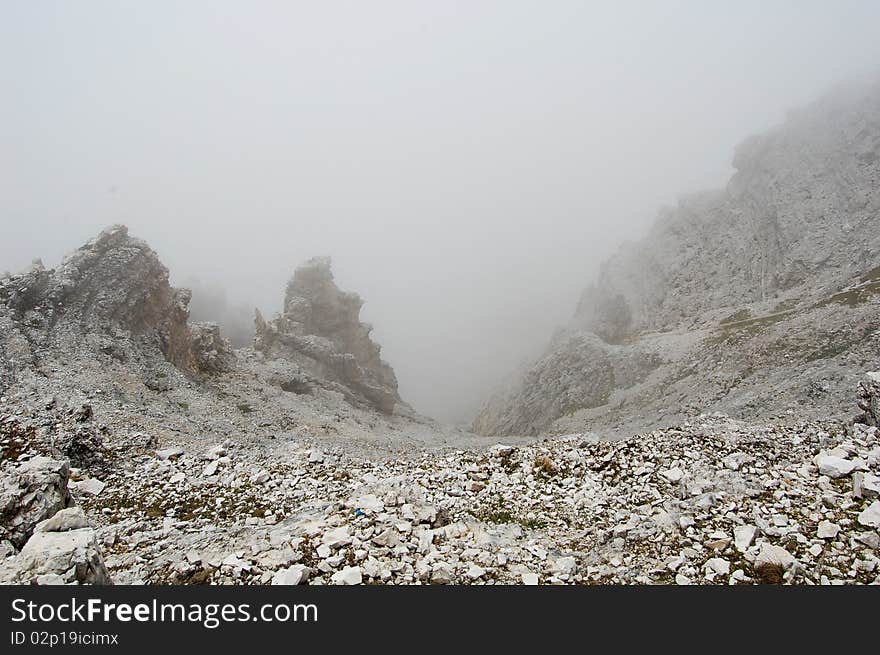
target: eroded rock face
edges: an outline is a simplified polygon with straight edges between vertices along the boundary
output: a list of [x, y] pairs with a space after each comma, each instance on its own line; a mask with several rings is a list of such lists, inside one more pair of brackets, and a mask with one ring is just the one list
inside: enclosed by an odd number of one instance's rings
[[275, 366], [277, 375], [287, 375], [291, 380], [278, 379], [279, 385], [297, 393], [307, 393], [312, 386], [321, 386], [342, 392], [351, 403], [370, 406], [384, 413], [392, 413], [396, 404], [400, 402], [394, 370], [380, 357], [380, 346], [369, 337], [373, 326], [359, 321], [359, 312], [363, 302], [357, 294], [340, 290], [334, 282], [329, 258], [315, 258], [298, 268], [287, 286], [283, 310], [280, 316], [268, 322], [257, 311], [255, 349], [261, 352], [270, 360], [285, 360], [296, 365], [293, 369]]
[[189, 290], [170, 287], [168, 270], [144, 241], [130, 237], [125, 226], [117, 225], [109, 228], [68, 256], [57, 269], [47, 270], [38, 261], [26, 272], [0, 280], [0, 322], [8, 329], [1, 347], [5, 358], [26, 365], [35, 365], [53, 348], [69, 354], [83, 346], [121, 362], [136, 358], [138, 352], [151, 354], [156, 351], [177, 367], [189, 373], [212, 372], [231, 365], [230, 350], [216, 331], [202, 326], [192, 332], [188, 323]]
[[880, 237], [876, 224], [880, 202], [880, 191], [876, 182], [880, 173], [880, 81], [867, 85], [838, 91], [791, 115], [781, 127], [746, 139], [737, 147], [733, 162], [736, 172], [724, 190], [704, 192], [681, 199], [676, 207], [663, 211], [646, 238], [623, 247], [602, 265], [597, 284], [583, 295], [576, 317], [579, 324], [600, 335], [608, 324], [616, 334], [670, 328], [705, 311], [772, 299], [807, 283], [813, 286], [834, 285], [879, 265]]
[[[876, 311], [880, 290], [880, 80], [838, 90], [789, 117], [785, 124], [743, 142], [734, 155], [735, 174], [724, 189], [690, 195], [662, 212], [645, 238], [626, 244], [602, 264], [597, 280], [584, 292], [566, 332], [592, 334], [602, 341], [585, 350], [580, 339], [556, 339], [542, 358], [519, 375], [518, 383], [488, 402], [476, 419], [475, 429], [485, 434], [516, 434], [519, 430], [564, 431], [615, 429], [627, 420], [631, 431], [669, 425], [708, 410], [752, 419], [821, 405], [843, 407], [858, 374], [852, 362], [877, 362]], [[657, 371], [649, 366], [631, 368], [638, 375], [610, 391], [606, 363], [625, 352], [638, 356], [649, 351], [664, 362]], [[580, 403], [583, 412], [570, 420], [568, 409]], [[614, 402], [595, 407], [603, 394]], [[870, 408], [869, 387], [863, 402]]]
[[489, 401], [483, 408], [474, 425], [474, 430], [481, 434], [537, 435], [555, 419], [575, 411], [605, 405], [615, 388], [631, 386], [659, 365], [659, 358], [654, 353], [643, 353], [609, 345], [593, 333], [577, 331], [558, 335], [544, 356], [527, 369], [512, 389]]
[[69, 467], [67, 462], [39, 456], [16, 466], [5, 466], [0, 477], [0, 540], [8, 539], [15, 547], [20, 549], [33, 533], [37, 524], [72, 504], [72, 500], [68, 488]]

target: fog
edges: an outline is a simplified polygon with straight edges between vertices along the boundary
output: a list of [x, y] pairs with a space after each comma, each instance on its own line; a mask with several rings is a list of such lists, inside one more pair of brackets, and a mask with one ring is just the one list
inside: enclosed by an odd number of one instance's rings
[[734, 147], [743, 137], [783, 121], [786, 111], [810, 101], [838, 81], [869, 72], [880, 60], [880, 2], [513, 2], [119, 2], [0, 1], [0, 269], [18, 270], [39, 256], [49, 265], [111, 223], [123, 223], [153, 246], [172, 271], [172, 283], [197, 287], [194, 307], [200, 315], [222, 304], [221, 320], [234, 323], [256, 306], [268, 314], [279, 310], [285, 282], [297, 264], [315, 255], [332, 255], [338, 284], [365, 297], [364, 315], [399, 377], [402, 396], [423, 412], [450, 421], [465, 420], [501, 377], [543, 347], [554, 328], [568, 320], [579, 294], [620, 241], [641, 235], [662, 206], [689, 192], [726, 183]]

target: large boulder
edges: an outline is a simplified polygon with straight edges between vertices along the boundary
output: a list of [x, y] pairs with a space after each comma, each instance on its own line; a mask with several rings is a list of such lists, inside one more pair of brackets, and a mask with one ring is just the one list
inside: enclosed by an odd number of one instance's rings
[[32, 535], [37, 524], [72, 504], [72, 500], [68, 489], [69, 467], [67, 462], [39, 456], [13, 467], [5, 467], [0, 478], [0, 540], [9, 540], [15, 547], [20, 549]]
[[294, 363], [296, 367], [289, 383], [282, 381], [280, 385], [298, 393], [306, 392], [315, 384], [337, 391], [342, 390], [345, 397], [352, 403], [367, 406], [385, 413], [392, 413], [400, 400], [394, 370], [380, 357], [381, 347], [369, 338], [373, 327], [358, 320], [363, 302], [357, 294], [340, 290], [334, 282], [329, 258], [315, 258], [298, 268], [287, 286], [282, 314], [268, 322], [257, 312], [255, 320], [255, 349], [263, 353], [269, 361], [281, 359]]
[[0, 582], [7, 584], [86, 584], [107, 585], [112, 583], [93, 529], [84, 527], [64, 531], [64, 524], [60, 524], [60, 531], [38, 531], [28, 540], [19, 554], [6, 560], [0, 567]]

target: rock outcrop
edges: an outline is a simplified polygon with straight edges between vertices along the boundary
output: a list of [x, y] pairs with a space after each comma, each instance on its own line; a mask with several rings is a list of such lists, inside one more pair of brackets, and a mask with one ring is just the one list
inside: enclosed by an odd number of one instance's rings
[[219, 325], [213, 322], [197, 322], [190, 325], [191, 348], [196, 369], [201, 372], [214, 374], [226, 372], [232, 369], [235, 364], [235, 354], [229, 341], [222, 336]]
[[[541, 360], [520, 374], [516, 385], [487, 402], [474, 424], [484, 434], [581, 429], [641, 416], [630, 428], [639, 430], [683, 418], [670, 409], [690, 402], [689, 413], [715, 409], [748, 418], [818, 406], [816, 394], [842, 408], [857, 370], [877, 362], [877, 310], [880, 299], [880, 80], [870, 84], [839, 89], [806, 109], [792, 113], [784, 124], [762, 135], [749, 138], [737, 149], [734, 161], [736, 172], [724, 190], [694, 194], [662, 213], [645, 239], [625, 245], [602, 265], [597, 281], [584, 292], [566, 333], [596, 336], [602, 342], [584, 353], [582, 337], [555, 340]], [[609, 383], [606, 372], [609, 353], [622, 350], [635, 353], [653, 352], [665, 366], [641, 368], [642, 375]], [[603, 394], [609, 401], [602, 410], [594, 405]], [[599, 388], [601, 395], [582, 393], [585, 388]], [[547, 362], [559, 367], [556, 376]]]
[[145, 242], [131, 237], [125, 226], [117, 225], [107, 229], [67, 257], [57, 269], [48, 270], [38, 261], [24, 273], [0, 280], [0, 326], [6, 330], [0, 349], [7, 379], [15, 367], [38, 366], [43, 359], [60, 350], [66, 357], [84, 349], [123, 362], [158, 354], [188, 374], [226, 370], [232, 365], [231, 350], [216, 329], [198, 325], [193, 330], [187, 323], [190, 291], [170, 287], [168, 270]]
[[475, 432], [521, 435], [536, 435], [556, 418], [581, 409], [599, 407], [606, 404], [615, 388], [631, 386], [659, 365], [660, 359], [658, 354], [627, 349], [608, 344], [594, 334], [576, 331], [557, 335], [547, 352], [527, 370], [520, 380], [500, 397], [501, 410], [494, 414], [495, 404], [489, 403], [475, 423]]
[[351, 403], [368, 406], [390, 415], [400, 401], [394, 370], [380, 358], [380, 346], [369, 337], [373, 326], [360, 322], [359, 315], [363, 302], [356, 293], [341, 291], [334, 282], [329, 258], [315, 258], [298, 268], [287, 286], [282, 313], [276, 318], [267, 322], [258, 311], [255, 320], [255, 349], [263, 354], [274, 368], [276, 381], [281, 387], [296, 393], [308, 393], [312, 387], [319, 386], [343, 393]]
[[[0, 582], [7, 584], [38, 584], [45, 585], [78, 584], [108, 585], [112, 582], [96, 539], [96, 531], [89, 527], [84, 515], [78, 507], [63, 511], [42, 523], [24, 546], [19, 554], [7, 559], [0, 568]], [[63, 516], [64, 512], [79, 512], [70, 514]]]
[[20, 549], [32, 535], [37, 524], [73, 503], [68, 488], [69, 467], [67, 462], [39, 456], [15, 466], [5, 465], [0, 476], [0, 540], [9, 540], [15, 548]]
[[69, 467], [68, 462], [41, 456], [36, 456], [21, 462], [4, 462], [0, 476], [0, 543], [5, 551], [0, 562], [0, 584], [112, 584], [102, 554], [97, 542], [95, 530], [91, 528], [83, 510], [73, 505], [73, 499], [68, 489]]

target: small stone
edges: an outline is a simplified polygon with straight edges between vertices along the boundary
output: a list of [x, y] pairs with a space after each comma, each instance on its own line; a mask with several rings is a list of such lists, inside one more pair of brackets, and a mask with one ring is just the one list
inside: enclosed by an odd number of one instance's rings
[[857, 472], [853, 476], [853, 496], [857, 498], [865, 498], [870, 499], [880, 497], [880, 477], [874, 475], [870, 473]]
[[529, 586], [534, 586], [539, 584], [539, 576], [532, 572], [522, 572], [521, 575], [522, 584]]
[[83, 494], [91, 496], [100, 494], [106, 486], [104, 482], [96, 478], [89, 478], [87, 479], [70, 483], [76, 490]]
[[320, 450], [314, 449], [309, 452], [308, 461], [310, 463], [314, 463], [318, 464], [324, 462], [325, 456]]
[[747, 524], [735, 527], [734, 530], [734, 542], [736, 549], [740, 552], [745, 552], [752, 544], [756, 536], [757, 530], [756, 526]]
[[308, 580], [310, 571], [309, 568], [303, 565], [296, 564], [285, 569], [281, 569], [274, 574], [271, 579], [271, 585], [298, 585], [302, 584]]
[[880, 528], [880, 500], [875, 500], [872, 504], [858, 515], [858, 523], [864, 526], [876, 528]]
[[444, 562], [441, 562], [434, 565], [432, 570], [430, 579], [433, 584], [451, 584], [453, 580], [453, 576], [454, 572], [451, 566]]
[[662, 476], [668, 481], [673, 484], [677, 483], [682, 480], [683, 474], [682, 470], [678, 466], [673, 468], [665, 471], [661, 471], [660, 474]]
[[686, 586], [691, 584], [691, 580], [685, 575], [680, 573], [675, 576], [675, 582], [677, 585]]
[[819, 523], [817, 530], [817, 536], [822, 539], [834, 539], [840, 531], [840, 526], [827, 520], [824, 520]]
[[486, 570], [477, 565], [471, 565], [466, 573], [467, 577], [472, 580], [476, 580], [482, 577], [486, 574]]
[[716, 575], [728, 575], [730, 571], [730, 562], [721, 558], [711, 558], [704, 563], [704, 568], [708, 574]]
[[205, 466], [201, 474], [206, 477], [210, 477], [215, 475], [218, 469], [219, 464], [218, 460], [213, 460]]
[[361, 585], [363, 577], [360, 567], [356, 566], [354, 567], [346, 567], [339, 571], [338, 571], [331, 576], [331, 582], [338, 585], [346, 585], [350, 586], [355, 585]]
[[788, 569], [796, 563], [796, 558], [784, 548], [770, 544], [764, 543], [755, 559], [755, 567], [759, 568], [763, 566], [779, 566], [784, 569]]
[[166, 460], [173, 461], [179, 458], [184, 454], [184, 449], [177, 447], [170, 447], [172, 448], [163, 449], [156, 452], [157, 457], [162, 460]]
[[377, 545], [392, 548], [399, 543], [399, 535], [397, 529], [390, 527], [385, 530], [373, 538], [372, 542]]
[[270, 480], [270, 474], [267, 470], [263, 469], [251, 476], [250, 480], [251, 484], [258, 485], [264, 484]]

